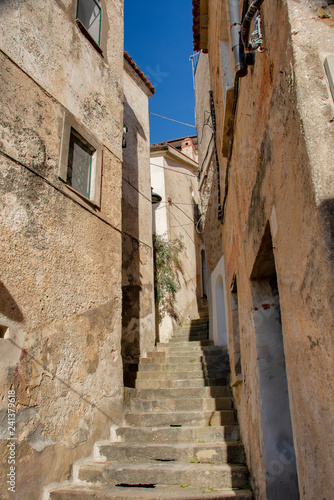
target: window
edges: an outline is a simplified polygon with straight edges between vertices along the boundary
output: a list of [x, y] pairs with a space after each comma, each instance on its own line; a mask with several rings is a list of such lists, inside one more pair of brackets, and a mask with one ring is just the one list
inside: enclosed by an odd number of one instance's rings
[[101, 28], [101, 6], [99, 0], [78, 0], [77, 7], [77, 19], [84, 27], [87, 31], [91, 38], [100, 46]]
[[102, 165], [102, 146], [68, 111], [65, 114], [62, 141], [59, 174], [59, 178], [68, 186], [67, 188], [74, 198], [81, 200], [81, 202], [87, 204], [87, 202], [98, 207], [100, 206]]
[[73, 129], [71, 131], [69, 149], [67, 173], [67, 183], [84, 196], [90, 198], [91, 177], [92, 169], [92, 162], [94, 151]]

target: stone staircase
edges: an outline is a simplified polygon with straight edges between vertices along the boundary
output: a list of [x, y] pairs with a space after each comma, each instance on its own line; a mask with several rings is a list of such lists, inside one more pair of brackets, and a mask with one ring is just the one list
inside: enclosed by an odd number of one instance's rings
[[239, 430], [228, 381], [229, 365], [227, 352], [207, 340], [207, 318], [204, 313], [200, 318], [179, 329], [168, 344], [158, 344], [156, 351], [141, 359], [135, 389], [130, 389], [129, 407], [126, 413], [124, 426], [113, 428], [111, 442], [97, 443], [95, 447], [95, 459], [81, 464], [77, 469], [73, 483], [62, 488], [55, 489], [48, 494], [51, 500], [143, 499], [166, 500], [235, 499], [244, 500], [253, 498], [249, 485], [248, 472], [243, 447], [240, 441]]

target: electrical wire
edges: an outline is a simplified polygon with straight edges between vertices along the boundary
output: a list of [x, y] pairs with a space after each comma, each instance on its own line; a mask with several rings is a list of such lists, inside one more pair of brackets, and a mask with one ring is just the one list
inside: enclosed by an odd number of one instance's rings
[[196, 129], [196, 126], [189, 124], [173, 119], [167, 117], [151, 112], [149, 112], [149, 114], [165, 119], [171, 121]]
[[124, 180], [135, 190], [142, 196], [151, 203], [152, 203], [152, 199], [150, 199], [143, 193], [137, 188], [127, 179], [123, 176], [122, 177], [123, 181]]
[[197, 175], [193, 174], [190, 174], [183, 172], [178, 171], [173, 169], [174, 168], [167, 167], [152, 163], [149, 164], [152, 166], [154, 166], [168, 170], [170, 170], [176, 173], [177, 173], [188, 176], [195, 177], [197, 180]]
[[3, 151], [0, 150], [0, 154], [4, 157], [18, 165], [24, 168], [34, 175], [42, 180], [56, 191], [60, 193], [65, 197], [74, 203], [78, 205], [87, 212], [94, 216], [101, 221], [113, 229], [117, 232], [121, 234], [125, 234], [130, 237], [149, 248], [153, 248], [150, 245], [135, 237], [129, 233], [119, 228], [89, 208], [80, 203], [67, 193], [47, 179], [47, 178], [40, 174], [30, 167], [12, 157]]

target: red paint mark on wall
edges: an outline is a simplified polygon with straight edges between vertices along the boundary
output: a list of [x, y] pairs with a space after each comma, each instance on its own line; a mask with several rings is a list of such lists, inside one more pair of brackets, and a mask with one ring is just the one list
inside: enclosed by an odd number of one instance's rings
[[20, 358], [20, 362], [24, 361], [23, 360], [27, 355], [27, 351], [28, 350], [24, 349], [23, 348], [22, 353]]
[[266, 310], [270, 309], [271, 305], [269, 304], [262, 304], [262, 308], [265, 310]]
[[258, 308], [256, 307], [253, 308], [255, 309], [253, 310], [258, 311]]

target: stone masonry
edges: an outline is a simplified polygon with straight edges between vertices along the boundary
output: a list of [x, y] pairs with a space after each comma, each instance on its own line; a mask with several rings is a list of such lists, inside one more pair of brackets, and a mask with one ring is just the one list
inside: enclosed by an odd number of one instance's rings
[[243, 447], [240, 441], [239, 430], [228, 381], [229, 370], [228, 353], [224, 349], [214, 346], [207, 339], [207, 316], [203, 315], [178, 330], [168, 344], [158, 344], [157, 350], [141, 360], [135, 389], [130, 390], [124, 425], [112, 428], [110, 441], [96, 443], [94, 456], [75, 467], [73, 481], [49, 492], [49, 500], [98, 499], [189, 499], [235, 499], [244, 500], [253, 498], [248, 485], [248, 474]]

